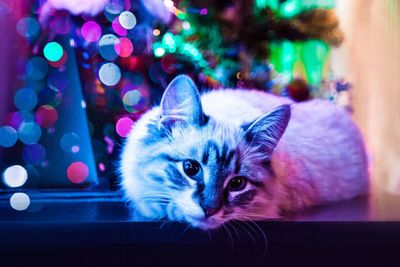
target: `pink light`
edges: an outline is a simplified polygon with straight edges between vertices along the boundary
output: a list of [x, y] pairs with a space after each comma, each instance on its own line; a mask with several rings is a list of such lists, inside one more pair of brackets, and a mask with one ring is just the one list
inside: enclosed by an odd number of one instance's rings
[[81, 33], [83, 38], [88, 42], [95, 42], [99, 40], [101, 36], [102, 32], [101, 28], [96, 22], [92, 21], [87, 21], [89, 22], [84, 23], [82, 27], [81, 28]]
[[113, 152], [114, 148], [114, 143], [112, 139], [107, 136], [105, 136], [104, 139], [105, 143], [106, 141], [107, 147], [107, 153], [110, 154]]
[[208, 9], [206, 8], [202, 8], [200, 11], [200, 15], [207, 15], [208, 13]]
[[67, 176], [69, 180], [73, 183], [81, 183], [84, 181], [85, 181], [89, 174], [89, 170], [87, 166], [87, 165], [82, 162], [74, 162], [68, 167], [67, 172]]
[[78, 151], [80, 150], [79, 146], [75, 146], [77, 145], [73, 146], [72, 145], [71, 151], [74, 153], [80, 152]]
[[65, 64], [68, 58], [67, 51], [66, 53], [65, 49], [63, 55], [61, 59], [55, 62], [48, 61], [49, 65], [50, 65], [55, 68], [59, 68]]
[[35, 117], [36, 120], [39, 125], [44, 128], [50, 128], [57, 122], [58, 118], [58, 113], [56, 109], [49, 105], [41, 105], [36, 112]]
[[115, 50], [120, 57], [128, 57], [132, 54], [133, 50], [133, 46], [131, 41], [127, 38], [123, 37], [121, 38], [119, 38], [119, 42], [117, 42], [114, 46]]
[[105, 165], [103, 163], [99, 163], [98, 167], [100, 171], [104, 172], [105, 170]]
[[115, 33], [121, 36], [126, 36], [127, 34], [127, 30], [121, 26], [120, 21], [119, 23], [119, 18], [117, 17], [115, 18], [114, 19], [112, 23], [112, 27]]
[[118, 120], [116, 124], [116, 132], [122, 137], [127, 137], [132, 128], [132, 127], [134, 123], [131, 119], [127, 117], [123, 117]]

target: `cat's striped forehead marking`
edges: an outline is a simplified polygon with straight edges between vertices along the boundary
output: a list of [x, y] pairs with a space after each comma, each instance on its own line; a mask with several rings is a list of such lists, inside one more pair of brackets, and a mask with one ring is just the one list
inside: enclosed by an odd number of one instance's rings
[[230, 149], [228, 145], [224, 142], [221, 147], [215, 142], [210, 140], [205, 144], [201, 160], [204, 165], [207, 165], [210, 160], [211, 160], [217, 164], [221, 168], [228, 168], [231, 164], [233, 158], [236, 152], [235, 149]]

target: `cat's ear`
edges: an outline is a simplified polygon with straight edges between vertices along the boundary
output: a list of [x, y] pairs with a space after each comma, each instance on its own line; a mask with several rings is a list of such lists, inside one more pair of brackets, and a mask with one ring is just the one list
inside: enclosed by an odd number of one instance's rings
[[164, 93], [161, 102], [161, 112], [159, 122], [159, 127], [163, 126], [168, 129], [177, 124], [177, 123], [181, 123], [189, 125], [202, 125], [205, 121], [205, 115], [203, 114], [202, 107], [198, 90], [196, 86], [189, 76], [185, 75], [179, 75], [171, 81]]
[[249, 125], [244, 126], [245, 130], [244, 139], [249, 145], [254, 146], [260, 148], [264, 151], [270, 155], [275, 147], [283, 134], [288, 124], [291, 114], [291, 110], [289, 105], [281, 105], [274, 109], [270, 112], [260, 117], [255, 121]]

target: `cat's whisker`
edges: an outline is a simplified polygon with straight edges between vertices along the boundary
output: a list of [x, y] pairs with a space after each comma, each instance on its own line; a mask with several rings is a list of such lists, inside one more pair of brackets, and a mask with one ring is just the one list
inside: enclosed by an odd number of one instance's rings
[[210, 242], [214, 241], [212, 239], [212, 235], [211, 231], [207, 229], [207, 232], [209, 240]]
[[234, 248], [234, 241], [231, 233], [228, 228], [227, 228], [225, 224], [222, 224], [223, 227], [227, 233], [228, 236], [231, 242], [231, 247], [233, 251]]
[[187, 230], [191, 228], [193, 226], [190, 224], [188, 224], [186, 228], [185, 226], [185, 228], [181, 234], [180, 236], [183, 237]]
[[[236, 220], [238, 221], [234, 220], [236, 221], [232, 221], [232, 223], [235, 223], [241, 227], [247, 234], [252, 241], [253, 244], [257, 244], [256, 243], [255, 239], [251, 234], [241, 223], [245, 221]], [[248, 225], [247, 223], [244, 225]]]
[[237, 237], [238, 241], [242, 241], [241, 240], [240, 236], [237, 230], [234, 226], [232, 221], [228, 221], [230, 222], [226, 222], [225, 224], [227, 227], [231, 227], [234, 231]]
[[262, 256], [266, 255], [268, 249], [267, 238], [264, 232], [261, 228], [257, 223], [250, 219], [248, 219], [247, 222], [248, 222], [255, 226], [259, 231], [262, 235], [265, 246], [264, 249]]
[[161, 226], [160, 224], [159, 230], [160, 230], [165, 226], [170, 223], [171, 223], [173, 222], [168, 219], [169, 218], [164, 218], [162, 221]]

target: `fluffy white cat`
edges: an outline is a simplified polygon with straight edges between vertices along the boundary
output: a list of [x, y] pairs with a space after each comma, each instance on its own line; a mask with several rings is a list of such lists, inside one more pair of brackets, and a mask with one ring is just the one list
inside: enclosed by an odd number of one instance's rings
[[166, 218], [187, 223], [204, 229], [215, 228], [230, 220], [257, 220], [274, 218], [315, 205], [352, 198], [368, 191], [368, 163], [362, 136], [348, 113], [327, 101], [315, 100], [295, 104], [287, 98], [278, 97], [259, 91], [232, 89], [213, 90], [200, 96], [196, 87], [189, 77], [182, 75], [174, 79], [165, 91], [160, 105], [150, 110], [136, 123], [128, 137], [121, 156], [121, 184], [127, 199], [131, 202], [133, 214], [150, 219]]

